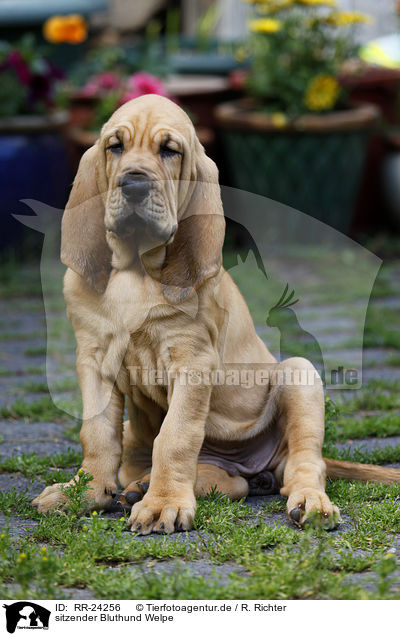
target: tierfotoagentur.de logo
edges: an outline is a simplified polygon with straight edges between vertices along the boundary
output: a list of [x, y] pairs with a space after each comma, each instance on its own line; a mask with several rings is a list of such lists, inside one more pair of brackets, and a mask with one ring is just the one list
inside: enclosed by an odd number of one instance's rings
[[7, 632], [13, 634], [16, 629], [48, 629], [49, 621], [51, 612], [42, 606], [29, 601], [20, 601], [8, 605], [4, 603], [3, 608], [5, 608]]

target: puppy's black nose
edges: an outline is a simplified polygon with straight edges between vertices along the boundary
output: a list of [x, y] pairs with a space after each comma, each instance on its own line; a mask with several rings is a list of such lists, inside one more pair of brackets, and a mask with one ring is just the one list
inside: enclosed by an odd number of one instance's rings
[[144, 174], [138, 173], [128, 173], [122, 177], [120, 184], [123, 196], [127, 199], [128, 202], [135, 204], [142, 202], [148, 195], [150, 190], [151, 184], [149, 179]]

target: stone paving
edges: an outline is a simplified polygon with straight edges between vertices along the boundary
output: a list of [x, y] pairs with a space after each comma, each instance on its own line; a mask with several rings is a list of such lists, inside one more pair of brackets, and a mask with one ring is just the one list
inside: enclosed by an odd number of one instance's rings
[[[57, 421], [26, 421], [23, 416], [9, 414], [6, 409], [12, 409], [17, 399], [30, 403], [44, 399], [48, 394], [43, 390], [36, 390], [40, 383], [47, 383], [45, 371], [46, 324], [43, 306], [37, 299], [24, 298], [23, 302], [0, 300], [0, 460], [34, 452], [41, 456], [64, 452], [68, 449], [79, 450], [81, 446], [70, 438], [71, 421], [61, 423]], [[351, 328], [351, 319], [345, 316], [335, 318], [331, 315], [338, 310], [327, 305], [319, 309], [315, 324], [317, 330], [329, 334], [329, 345], [339, 347], [335, 353], [338, 357], [352, 361], [353, 351], [349, 348], [341, 348]], [[217, 577], [222, 585], [226, 583], [231, 572], [238, 570], [236, 565], [226, 564], [217, 566], [204, 559], [187, 564], [180, 559], [166, 562], [150, 563], [153, 572], [168, 573], [180, 567], [189, 568], [190, 572], [204, 576]], [[400, 378], [400, 368], [385, 365], [388, 355], [396, 353], [395, 349], [375, 348], [367, 350], [364, 359], [364, 375], [365, 379]], [[64, 342], [61, 333], [59, 350], [49, 352], [48, 360], [53, 360], [52, 375], [57, 374], [59, 384], [66, 378], [74, 378], [73, 357], [70, 344]], [[45, 485], [38, 479], [30, 479], [18, 473], [2, 472], [0, 476], [0, 492], [8, 491], [14, 488], [18, 491], [27, 492], [33, 499]], [[342, 442], [338, 447], [354, 449], [360, 446], [371, 450], [383, 446], [400, 444], [400, 429], [398, 435], [381, 439], [372, 438]], [[37, 521], [12, 516], [9, 521], [12, 534], [19, 537], [36, 525]], [[285, 514], [279, 512], [262, 515], [265, 523], [291, 525]], [[60, 392], [53, 389], [52, 395], [57, 401], [77, 399], [75, 392], [61, 388]], [[374, 301], [376, 307], [399, 307], [399, 298], [392, 297]], [[246, 502], [258, 512], [265, 501], [275, 497], [249, 497]], [[90, 590], [76, 589], [66, 590], [72, 598], [93, 598]], [[353, 527], [351, 521], [345, 517], [345, 522], [336, 532], [344, 533]], [[354, 574], [354, 580], [364, 580], [367, 587], [372, 575]], [[54, 319], [63, 319], [65, 311], [61, 308], [52, 315]], [[6, 524], [6, 517], [0, 513], [0, 528]], [[105, 513], [108, 517], [119, 517], [121, 512]], [[260, 325], [259, 330], [264, 336], [266, 327]], [[196, 537], [196, 532], [190, 532], [187, 537]], [[148, 538], [136, 537], [139, 542]], [[177, 535], [184, 541], [186, 535]]]

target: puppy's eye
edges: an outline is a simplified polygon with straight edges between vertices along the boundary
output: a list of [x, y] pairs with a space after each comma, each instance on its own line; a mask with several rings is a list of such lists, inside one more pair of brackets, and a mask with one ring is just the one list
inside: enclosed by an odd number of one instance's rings
[[121, 154], [123, 151], [124, 147], [122, 142], [115, 142], [117, 143], [113, 143], [106, 147], [106, 150], [110, 150], [112, 153], [117, 154]]
[[181, 155], [182, 153], [177, 150], [173, 149], [166, 145], [164, 145], [160, 147], [160, 156], [163, 158], [170, 158], [172, 157]]

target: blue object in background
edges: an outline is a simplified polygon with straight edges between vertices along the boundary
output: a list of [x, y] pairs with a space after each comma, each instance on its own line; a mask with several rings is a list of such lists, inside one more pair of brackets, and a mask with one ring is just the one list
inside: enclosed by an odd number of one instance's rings
[[29, 208], [20, 200], [27, 198], [37, 200], [60, 209], [65, 206], [71, 182], [71, 177], [68, 153], [62, 135], [57, 132], [39, 132], [31, 134], [21, 133], [0, 134], [0, 251], [6, 250], [19, 242], [25, 231], [21, 223], [13, 218], [13, 214], [29, 214]]

